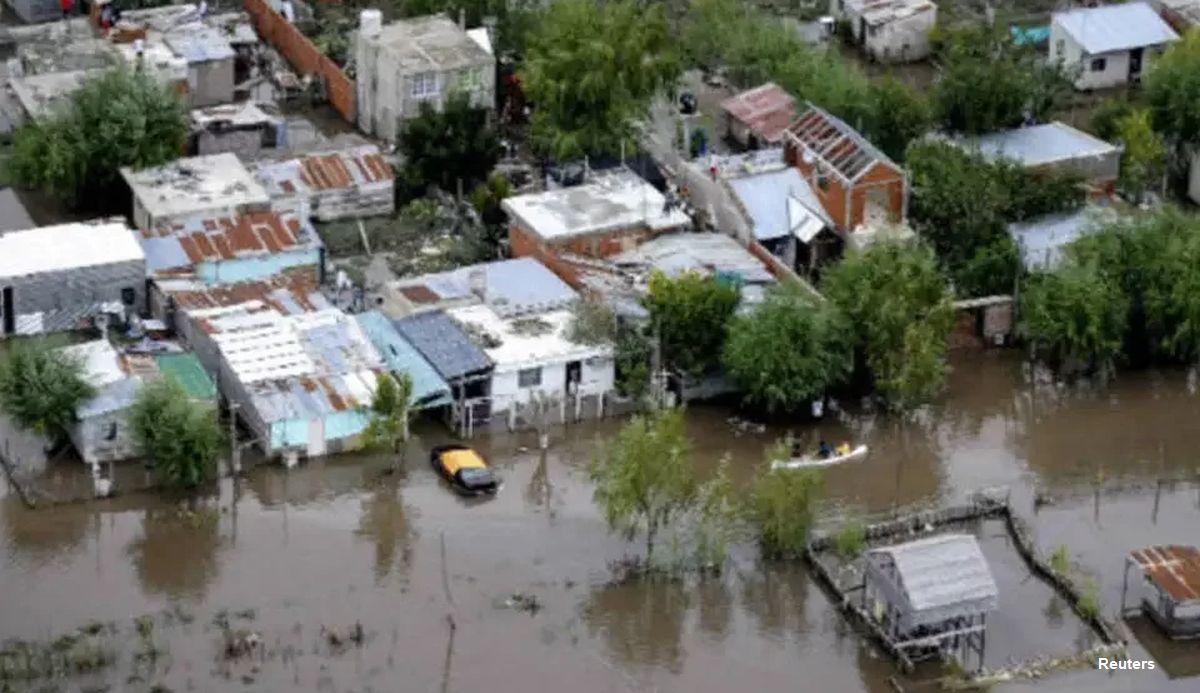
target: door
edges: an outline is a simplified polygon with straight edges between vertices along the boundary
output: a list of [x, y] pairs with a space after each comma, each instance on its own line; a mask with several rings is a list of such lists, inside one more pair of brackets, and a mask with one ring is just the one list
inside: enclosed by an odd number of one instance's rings
[[864, 224], [871, 225], [886, 223], [892, 221], [889, 206], [891, 196], [888, 187], [876, 187], [867, 189], [864, 213]]
[[1129, 78], [1132, 82], [1139, 80], [1142, 69], [1143, 53], [1143, 48], [1137, 48], [1130, 51], [1129, 60]]
[[0, 301], [0, 315], [3, 321], [1, 334], [5, 336], [12, 335], [15, 331], [15, 315], [13, 287], [4, 287]]
[[577, 391], [578, 385], [581, 381], [582, 377], [582, 365], [581, 361], [573, 361], [566, 364], [566, 390], [569, 394]]

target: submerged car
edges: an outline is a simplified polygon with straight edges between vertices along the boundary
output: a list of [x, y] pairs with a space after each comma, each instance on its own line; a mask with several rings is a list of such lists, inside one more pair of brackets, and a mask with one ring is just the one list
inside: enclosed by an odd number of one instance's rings
[[498, 482], [479, 453], [469, 447], [451, 444], [435, 447], [431, 452], [431, 463], [435, 470], [448, 481], [453, 488], [461, 494], [473, 496], [495, 494], [498, 489]]

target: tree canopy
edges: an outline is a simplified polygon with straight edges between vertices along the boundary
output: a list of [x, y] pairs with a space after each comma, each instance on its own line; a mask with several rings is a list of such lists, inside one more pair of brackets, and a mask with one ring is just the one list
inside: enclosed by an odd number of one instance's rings
[[1143, 79], [1145, 100], [1151, 110], [1155, 128], [1162, 134], [1181, 159], [1200, 145], [1200, 84], [1200, 32], [1192, 31], [1170, 45], [1164, 54], [1156, 59]]
[[615, 439], [603, 447], [591, 465], [590, 474], [595, 485], [594, 496], [610, 527], [623, 533], [630, 539], [641, 533], [645, 534], [647, 563], [652, 561], [658, 531], [669, 525], [673, 519], [694, 507], [699, 497], [700, 486], [696, 480], [691, 459], [691, 447], [685, 431], [685, 420], [681, 409], [655, 411], [649, 414], [636, 416], [623, 427]]
[[638, 124], [644, 119], [656, 94], [674, 85], [680, 70], [675, 50], [676, 42], [668, 26], [663, 6], [628, 0], [600, 3], [589, 0], [559, 0], [548, 7], [528, 36], [528, 46], [521, 74], [525, 93], [534, 103], [531, 135], [541, 150], [561, 160], [590, 154], [619, 153], [622, 144], [635, 142]]
[[76, 409], [94, 395], [94, 390], [84, 378], [84, 366], [79, 360], [44, 342], [18, 342], [7, 345], [5, 356], [0, 361], [0, 408], [20, 427], [56, 442], [65, 438], [74, 421]]
[[102, 209], [116, 207], [115, 201], [126, 199], [119, 171], [121, 167], [142, 168], [156, 166], [179, 158], [183, 152], [187, 134], [186, 111], [178, 95], [145, 72], [116, 68], [86, 81], [47, 119], [28, 121], [15, 132], [9, 170], [15, 182], [25, 187], [38, 188], [71, 205]]
[[142, 387], [135, 402], [128, 412], [127, 417], [135, 443], [163, 484], [180, 488], [193, 488], [213, 478], [217, 470], [217, 463], [224, 451], [225, 437], [218, 420], [216, 408], [190, 399], [181, 385], [168, 376]]
[[744, 393], [746, 399], [773, 412], [793, 410], [823, 395], [828, 388], [845, 381], [853, 367], [853, 338], [850, 327], [837, 307], [829, 301], [821, 301], [795, 287], [780, 287], [750, 314], [735, 318], [731, 324], [723, 358], [728, 374]]
[[402, 445], [408, 440], [413, 391], [412, 379], [406, 372], [397, 377], [387, 374], [378, 374], [376, 380], [376, 388], [370, 410], [371, 419], [364, 432], [365, 446], [381, 448], [394, 453], [399, 451]]
[[827, 270], [821, 284], [822, 291], [849, 319], [858, 356], [856, 367], [869, 371], [878, 390], [893, 408], [907, 409], [928, 401], [938, 394], [945, 384], [947, 342], [953, 319], [950, 292], [939, 270], [933, 251], [922, 243], [884, 243], [873, 244], [866, 251], [853, 253]]
[[654, 272], [649, 280], [648, 293], [644, 300], [653, 324], [658, 330], [664, 360], [683, 372], [699, 375], [719, 364], [728, 324], [739, 303], [739, 290], [731, 284], [693, 272], [686, 272], [675, 278], [670, 278], [660, 272]]
[[1160, 135], [1153, 130], [1152, 116], [1149, 110], [1138, 107], [1122, 117], [1116, 122], [1116, 138], [1124, 147], [1118, 184], [1123, 193], [1136, 202], [1140, 202], [1146, 193], [1160, 188], [1166, 172], [1166, 148]]
[[421, 102], [418, 116], [406, 122], [398, 138], [399, 147], [405, 158], [399, 177], [402, 196], [406, 199], [422, 196], [431, 185], [451, 193], [457, 192], [460, 181], [464, 192], [470, 192], [476, 184], [486, 181], [500, 156], [499, 138], [489, 123], [487, 109], [473, 107], [469, 94], [458, 92], [447, 98], [440, 111], [428, 102]]
[[778, 444], [769, 449], [764, 462], [757, 470], [750, 486], [746, 507], [749, 518], [757, 530], [759, 547], [767, 558], [787, 558], [801, 556], [806, 545], [812, 520], [812, 507], [822, 487], [822, 478], [819, 471], [811, 469], [772, 469], [772, 461], [789, 457], [791, 452], [786, 445]]
[[977, 134], [1018, 126], [1029, 116], [1037, 120], [1043, 120], [1071, 90], [1071, 76], [1059, 65], [1045, 62], [1031, 46], [1017, 46], [1002, 23], [995, 26], [980, 24], [946, 30], [940, 51], [942, 70], [933, 90], [939, 117], [945, 127], [953, 131]]
[[1068, 262], [1051, 272], [1033, 275], [1025, 285], [1021, 297], [1022, 328], [1029, 339], [1034, 353], [1062, 372], [1110, 371], [1121, 348], [1127, 320], [1128, 302], [1117, 283], [1098, 269], [1095, 263]]

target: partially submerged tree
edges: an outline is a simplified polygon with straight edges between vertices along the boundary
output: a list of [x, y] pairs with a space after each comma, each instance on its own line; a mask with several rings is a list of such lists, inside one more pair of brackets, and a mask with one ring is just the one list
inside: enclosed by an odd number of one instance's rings
[[723, 358], [728, 373], [748, 400], [773, 412], [794, 410], [823, 395], [828, 388], [845, 381], [853, 369], [853, 337], [850, 327], [837, 307], [829, 301], [822, 301], [794, 286], [775, 290], [750, 314], [736, 318], [731, 324]]
[[10, 342], [0, 363], [0, 409], [20, 427], [48, 439], [52, 445], [65, 439], [74, 421], [76, 409], [94, 395], [94, 390], [84, 378], [84, 366], [79, 360], [43, 341], [35, 342]]
[[488, 109], [474, 106], [468, 93], [458, 92], [448, 96], [440, 111], [428, 102], [421, 102], [418, 116], [406, 122], [398, 138], [399, 149], [404, 154], [404, 163], [399, 175], [398, 194], [405, 200], [424, 195], [431, 186], [449, 193], [469, 192], [479, 183], [485, 181], [499, 159], [500, 147], [498, 136], [489, 124]]
[[1128, 301], [1117, 284], [1098, 270], [1095, 265], [1068, 262], [1052, 272], [1034, 275], [1026, 284], [1021, 295], [1022, 328], [1036, 354], [1058, 371], [1068, 374], [1110, 371], [1121, 349], [1126, 326]]
[[388, 374], [377, 375], [375, 392], [370, 410], [370, 420], [364, 432], [364, 443], [366, 447], [371, 447], [384, 449], [397, 454], [409, 437], [409, 428], [412, 411], [413, 383], [411, 377], [405, 372], [396, 377]]
[[695, 272], [686, 272], [673, 279], [656, 271], [649, 280], [647, 296], [644, 300], [653, 324], [659, 333], [663, 358], [672, 365], [685, 373], [700, 375], [719, 363], [729, 321], [737, 308], [740, 299], [737, 287], [713, 277], [706, 277]]
[[679, 64], [675, 56], [675, 39], [671, 34], [662, 5], [625, 0], [601, 3], [588, 0], [562, 0], [551, 4], [531, 31], [521, 76], [526, 94], [535, 106], [532, 122], [532, 137], [541, 150], [561, 160], [602, 153], [618, 154], [623, 143], [631, 145], [636, 139], [638, 125], [647, 114], [653, 98], [663, 90], [672, 87], [679, 74]]
[[650, 392], [652, 371], [653, 346], [651, 340], [639, 326], [622, 324], [618, 328], [615, 345], [615, 354], [616, 388], [619, 393], [636, 401], [642, 401]]
[[224, 449], [225, 435], [219, 423], [216, 408], [190, 399], [182, 386], [171, 378], [165, 377], [142, 387], [133, 405], [127, 413], [127, 419], [136, 445], [163, 484], [180, 488], [193, 488], [215, 477], [218, 462]]
[[686, 435], [683, 410], [657, 410], [651, 414], [635, 416], [623, 427], [614, 440], [604, 446], [590, 467], [590, 475], [595, 485], [594, 498], [610, 527], [631, 539], [641, 533], [646, 537], [646, 564], [652, 563], [658, 534], [678, 516], [695, 506], [700, 487], [695, 477], [691, 457], [691, 447]]
[[27, 121], [13, 135], [13, 154], [8, 164], [13, 180], [21, 186], [41, 189], [71, 205], [102, 208], [119, 207], [115, 201], [126, 199], [128, 193], [122, 193], [121, 167], [142, 168], [160, 165], [179, 158], [183, 152], [187, 134], [186, 112], [179, 95], [146, 72], [117, 68], [85, 81], [58, 110], [46, 119]]
[[821, 285], [824, 294], [841, 309], [852, 325], [859, 367], [868, 369], [878, 390], [895, 409], [907, 409], [928, 401], [942, 389], [946, 376], [946, 356], [948, 337], [953, 321], [951, 297], [932, 251], [921, 243], [877, 243], [861, 253], [852, 253], [827, 271]]
[[812, 469], [773, 469], [771, 465], [774, 460], [786, 459], [792, 455], [786, 444], [780, 443], [771, 447], [766, 454], [766, 459], [756, 472], [750, 487], [746, 513], [757, 531], [759, 546], [767, 558], [792, 558], [802, 554], [807, 542], [812, 519], [812, 507], [821, 488], [822, 480], [819, 472]]

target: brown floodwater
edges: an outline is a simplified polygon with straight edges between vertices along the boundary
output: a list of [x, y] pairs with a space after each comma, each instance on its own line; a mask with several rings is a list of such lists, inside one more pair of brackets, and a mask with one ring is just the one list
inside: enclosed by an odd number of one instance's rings
[[[548, 455], [526, 450], [532, 437], [499, 435], [478, 442], [505, 480], [498, 498], [470, 503], [452, 495], [428, 467], [423, 451], [449, 437], [435, 424], [421, 425], [401, 472], [388, 475], [388, 458], [350, 455], [290, 470], [267, 466], [186, 502], [136, 492], [105, 501], [27, 511], [7, 489], [0, 499], [0, 638], [49, 639], [89, 623], [115, 621], [123, 630], [111, 638], [122, 655], [115, 665], [64, 684], [62, 691], [106, 683], [114, 690], [146, 690], [156, 683], [175, 691], [519, 691], [572, 689], [586, 691], [890, 691], [891, 662], [849, 630], [800, 563], [760, 564], [749, 549], [737, 546], [724, 576], [674, 581], [612, 583], [611, 563], [640, 548], [608, 532], [593, 505], [584, 467], [598, 444], [618, 428], [618, 421], [555, 430]], [[1200, 407], [1185, 372], [1127, 373], [1105, 390], [1032, 385], [1015, 353], [961, 356], [943, 402], [906, 421], [860, 412], [820, 423], [798, 420], [790, 428], [800, 440], [862, 440], [872, 447], [867, 460], [827, 470], [823, 514], [878, 513], [921, 504], [954, 502], [983, 487], [1008, 487], [1017, 511], [1032, 522], [1041, 547], [1066, 546], [1076, 567], [1097, 579], [1106, 610], [1116, 613], [1126, 551], [1152, 543], [1200, 543], [1200, 487], [1197, 483]], [[1000, 523], [974, 525], [1000, 587], [1000, 609], [989, 621], [987, 664], [1076, 651], [1090, 642], [1088, 630], [1015, 556]], [[1194, 691], [1200, 689], [1200, 643], [1171, 644], [1143, 623], [1134, 622], [1131, 655], [1161, 662], [1153, 673], [1075, 671], [1011, 689], [1082, 691]], [[694, 407], [688, 413], [698, 466], [710, 471], [726, 456], [741, 483], [787, 426], [739, 433], [726, 408]], [[224, 615], [233, 627], [260, 633], [264, 646], [258, 654], [226, 661], [216, 620]], [[154, 614], [154, 658], [135, 658], [132, 618]], [[356, 622], [363, 626], [363, 644], [330, 644], [329, 629], [345, 636]], [[514, 592], [536, 595], [540, 608], [532, 613], [507, 603]], [[1034, 509], [1037, 495], [1052, 502]]]

